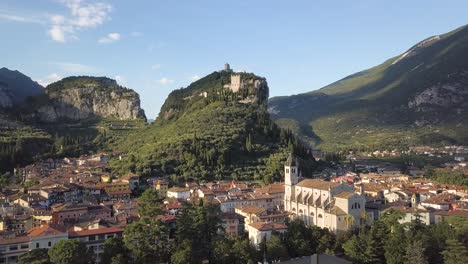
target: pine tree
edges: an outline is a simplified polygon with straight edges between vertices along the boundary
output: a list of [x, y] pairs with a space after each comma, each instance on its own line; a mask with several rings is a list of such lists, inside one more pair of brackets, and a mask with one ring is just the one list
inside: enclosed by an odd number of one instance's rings
[[408, 245], [406, 252], [406, 263], [417, 264], [427, 264], [428, 262], [426, 257], [424, 253], [425, 249], [423, 246], [423, 243], [419, 240], [417, 240], [412, 243]]
[[442, 253], [444, 257], [444, 263], [447, 264], [455, 264], [468, 263], [468, 252], [466, 247], [461, 243], [458, 240], [452, 239], [446, 241], [447, 245], [446, 250], [442, 252]]

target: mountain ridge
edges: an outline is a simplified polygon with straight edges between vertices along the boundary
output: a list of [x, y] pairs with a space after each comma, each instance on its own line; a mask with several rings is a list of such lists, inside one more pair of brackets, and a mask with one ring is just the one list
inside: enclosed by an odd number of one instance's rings
[[[468, 27], [464, 26], [448, 33], [427, 38], [419, 42], [403, 53], [387, 60], [381, 64], [345, 77], [318, 90], [288, 97], [274, 98], [270, 101], [269, 108], [273, 118], [283, 127], [292, 129], [313, 145], [329, 150], [364, 148], [369, 144], [369, 148], [394, 147], [407, 147], [414, 144], [427, 144], [464, 143], [468, 139], [461, 133], [466, 124], [466, 97], [464, 85], [468, 68], [468, 61], [461, 59], [468, 56]], [[454, 100], [443, 104], [437, 104], [448, 93]], [[429, 133], [441, 139], [428, 142], [422, 138], [430, 138]], [[309, 139], [302, 130], [307, 130], [309, 135], [316, 135]], [[418, 108], [411, 102], [418, 98]], [[410, 133], [404, 133], [406, 128]], [[374, 140], [369, 138], [375, 136]], [[363, 127], [367, 125], [369, 129]]]

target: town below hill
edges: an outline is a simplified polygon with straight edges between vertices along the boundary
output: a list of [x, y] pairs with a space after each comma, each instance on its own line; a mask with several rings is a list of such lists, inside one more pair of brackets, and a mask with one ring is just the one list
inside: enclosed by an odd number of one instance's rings
[[[410, 258], [409, 250], [425, 250], [430, 247], [437, 247], [434, 252], [424, 253], [421, 257], [431, 263], [446, 260], [459, 244], [451, 238], [459, 236], [468, 229], [468, 194], [466, 153], [447, 153], [453, 160], [436, 166], [418, 167], [414, 166], [398, 167], [397, 163], [384, 160], [354, 157], [349, 161], [332, 160], [329, 167], [313, 175], [303, 173], [299, 159], [292, 155], [283, 163], [280, 181], [266, 184], [258, 181], [198, 181], [194, 179], [182, 182], [166, 177], [144, 177], [133, 173], [121, 175], [112, 174], [109, 165], [112, 161], [129, 158], [123, 153], [87, 155], [76, 158], [48, 159], [17, 169], [7, 182], [3, 178], [1, 194], [2, 203], [1, 214], [0, 247], [4, 263], [22, 263], [34, 257], [55, 261], [58, 253], [67, 248], [92, 262], [109, 263], [119, 258], [124, 264], [134, 258], [144, 262], [198, 263], [202, 259], [210, 260], [214, 263], [246, 263], [250, 260], [260, 261], [266, 258], [271, 261], [310, 256], [332, 258], [338, 261], [356, 261], [360, 262], [369, 257], [376, 261], [380, 258], [389, 263], [392, 257]], [[357, 248], [369, 237], [386, 249], [381, 252], [373, 244], [365, 245], [374, 253], [358, 253]], [[428, 239], [443, 238], [444, 244], [432, 244], [431, 239], [420, 246], [412, 235], [426, 235]], [[398, 242], [406, 246], [392, 253], [391, 244]], [[415, 150], [437, 155], [437, 151], [424, 148]], [[385, 228], [398, 228], [397, 233], [383, 232]], [[441, 233], [447, 226], [451, 226], [449, 233]]]

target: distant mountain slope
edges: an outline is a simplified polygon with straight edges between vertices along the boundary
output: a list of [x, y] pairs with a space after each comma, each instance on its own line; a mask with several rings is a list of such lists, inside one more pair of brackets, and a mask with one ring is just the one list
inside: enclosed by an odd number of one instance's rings
[[370, 69], [354, 74], [316, 91], [292, 96], [274, 98], [270, 100], [269, 109], [272, 116], [280, 126], [290, 128], [311, 143], [326, 150], [367, 149], [402, 147], [423, 144], [468, 144], [468, 99], [468, 27], [466, 26], [443, 35], [430, 37], [417, 44], [404, 53]]
[[171, 176], [182, 181], [192, 177], [202, 180], [227, 179], [250, 179], [279, 180], [283, 170], [280, 166], [287, 157], [290, 148], [295, 148], [297, 153], [303, 157], [304, 168], [310, 168], [315, 164], [312, 160], [290, 135], [280, 131], [270, 119], [267, 110], [268, 87], [266, 80], [253, 74], [239, 73], [243, 85], [237, 93], [231, 90], [231, 73], [223, 71], [213, 73], [193, 83], [186, 88], [173, 91], [166, 100], [157, 119], [153, 124], [118, 142], [112, 148], [128, 154], [127, 159], [112, 162], [113, 169], [118, 172], [135, 171], [147, 176]]
[[11, 107], [15, 104], [23, 103], [25, 99], [30, 96], [35, 96], [43, 93], [44, 88], [36, 82], [32, 80], [27, 76], [18, 71], [13, 71], [6, 68], [0, 68], [0, 107]]
[[[37, 84], [31, 81], [30, 78], [16, 71], [2, 70], [3, 73], [7, 72], [9, 77], [1, 79], [9, 85], [0, 86], [0, 173], [30, 162], [34, 159], [52, 156], [74, 156], [103, 148], [108, 142], [122, 138], [132, 131], [146, 125], [146, 118], [143, 110], [141, 109], [139, 95], [133, 90], [117, 85], [116, 81], [105, 77], [89, 77], [85, 76], [69, 77], [49, 85], [46, 89], [41, 88], [39, 94], [35, 88]], [[30, 89], [23, 88], [29, 84]]]

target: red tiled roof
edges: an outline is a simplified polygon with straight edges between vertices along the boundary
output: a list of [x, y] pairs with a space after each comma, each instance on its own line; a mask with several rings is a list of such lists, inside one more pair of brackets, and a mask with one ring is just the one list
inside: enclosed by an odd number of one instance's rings
[[287, 229], [287, 227], [286, 225], [274, 222], [255, 222], [248, 225], [260, 231], [268, 231], [279, 230], [283, 230]]
[[64, 232], [61, 231], [51, 227], [47, 225], [44, 225], [44, 226], [31, 229], [28, 233], [29, 236], [34, 237], [52, 235], [56, 235]]

